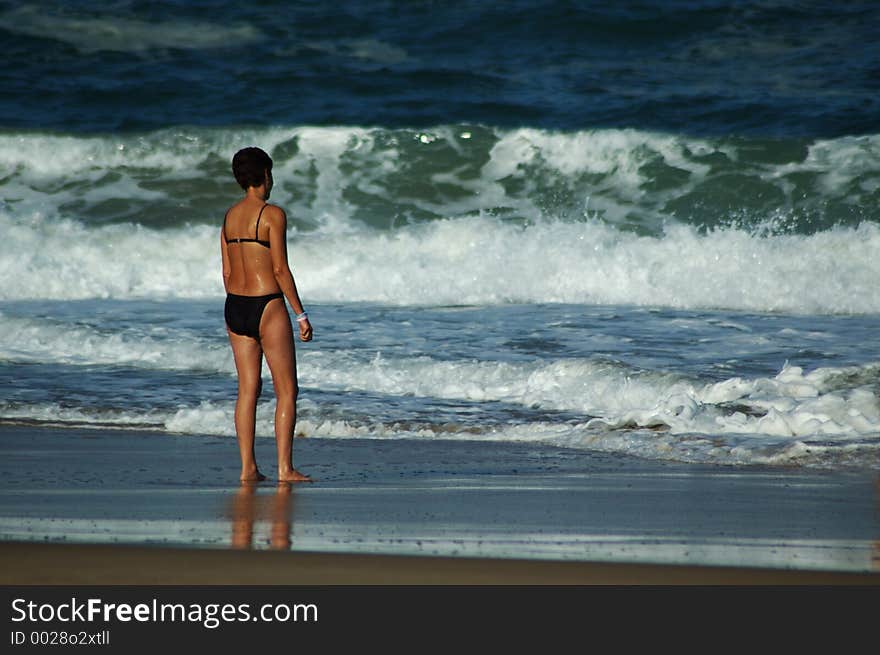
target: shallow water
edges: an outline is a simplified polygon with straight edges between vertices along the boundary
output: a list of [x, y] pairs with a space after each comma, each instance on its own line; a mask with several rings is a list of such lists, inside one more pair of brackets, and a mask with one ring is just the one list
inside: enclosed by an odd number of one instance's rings
[[[322, 438], [394, 439], [399, 438], [523, 441], [684, 461], [877, 468], [879, 343], [871, 338], [876, 323], [874, 317], [838, 317], [553, 304], [470, 307], [392, 307], [367, 303], [310, 305], [316, 340], [298, 346], [300, 394], [298, 434]], [[66, 426], [124, 426], [168, 433], [233, 435], [234, 371], [222, 321], [221, 301], [95, 301], [7, 303], [1, 307], [5, 329], [0, 341], [5, 360], [0, 368], [6, 394], [1, 407], [4, 421]], [[272, 394], [268, 385], [258, 415], [259, 436], [272, 436]]]

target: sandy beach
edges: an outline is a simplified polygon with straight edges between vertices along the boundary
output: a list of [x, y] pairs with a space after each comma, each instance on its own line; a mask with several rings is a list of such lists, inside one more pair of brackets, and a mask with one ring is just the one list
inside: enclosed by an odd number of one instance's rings
[[[511, 448], [490, 443], [301, 439], [296, 444], [296, 465], [317, 479], [310, 485], [238, 485], [234, 442], [230, 438], [178, 436], [119, 430], [54, 429], [5, 425], [0, 439], [3, 485], [0, 491], [0, 531], [3, 584], [179, 584], [383, 585], [388, 584], [877, 584], [880, 580], [880, 518], [877, 483], [872, 473], [684, 465], [532, 445]], [[273, 461], [274, 441], [258, 438], [258, 456], [264, 467]]]
[[879, 585], [880, 575], [869, 573], [783, 570], [749, 567], [727, 567], [473, 558], [312, 553], [248, 552], [176, 548], [71, 544], [63, 545], [4, 543], [0, 547], [4, 563], [17, 562], [15, 567], [4, 566], [3, 585], [176, 585], [193, 586], [216, 585], [294, 585], [298, 586], [351, 585], [778, 585]]

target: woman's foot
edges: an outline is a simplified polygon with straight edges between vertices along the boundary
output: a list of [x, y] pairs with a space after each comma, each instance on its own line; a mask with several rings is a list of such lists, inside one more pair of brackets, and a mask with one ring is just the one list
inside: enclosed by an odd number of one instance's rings
[[266, 476], [260, 473], [258, 469], [254, 468], [254, 469], [246, 471], [242, 471], [240, 478], [240, 482], [258, 482], [266, 480]]
[[312, 478], [307, 475], [302, 474], [295, 469], [291, 469], [285, 472], [279, 470], [278, 481], [281, 482], [295, 483], [298, 482], [313, 482]]

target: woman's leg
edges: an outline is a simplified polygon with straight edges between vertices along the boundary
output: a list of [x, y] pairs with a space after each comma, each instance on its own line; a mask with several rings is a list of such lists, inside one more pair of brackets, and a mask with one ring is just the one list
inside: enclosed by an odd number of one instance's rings
[[272, 500], [271, 516], [270, 548], [278, 550], [290, 550], [291, 544], [292, 505], [293, 501], [291, 484], [287, 482], [280, 482], [277, 487], [275, 496]]
[[255, 494], [257, 485], [252, 482], [243, 482], [233, 498], [231, 507], [232, 523], [231, 546], [237, 549], [251, 549], [253, 545], [253, 538], [254, 524], [257, 515]]
[[259, 471], [256, 463], [254, 447], [255, 437], [256, 409], [261, 390], [262, 349], [259, 342], [249, 337], [228, 332], [238, 376], [238, 395], [236, 403], [234, 420], [242, 464], [240, 481], [264, 480], [266, 478]]
[[295, 350], [292, 327], [287, 309], [283, 299], [272, 299], [266, 306], [260, 324], [261, 343], [271, 373], [276, 396], [275, 431], [277, 449], [279, 482], [311, 481], [309, 477], [297, 472], [293, 465], [293, 441], [296, 418], [296, 402], [298, 391]]

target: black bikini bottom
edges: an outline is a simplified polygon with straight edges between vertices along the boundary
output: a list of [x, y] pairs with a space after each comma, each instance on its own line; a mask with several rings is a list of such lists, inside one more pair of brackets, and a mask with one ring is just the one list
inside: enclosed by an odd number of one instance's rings
[[226, 324], [233, 333], [258, 339], [260, 338], [259, 327], [263, 312], [268, 302], [276, 298], [284, 298], [281, 292], [260, 296], [245, 296], [233, 294], [227, 294], [224, 312]]

